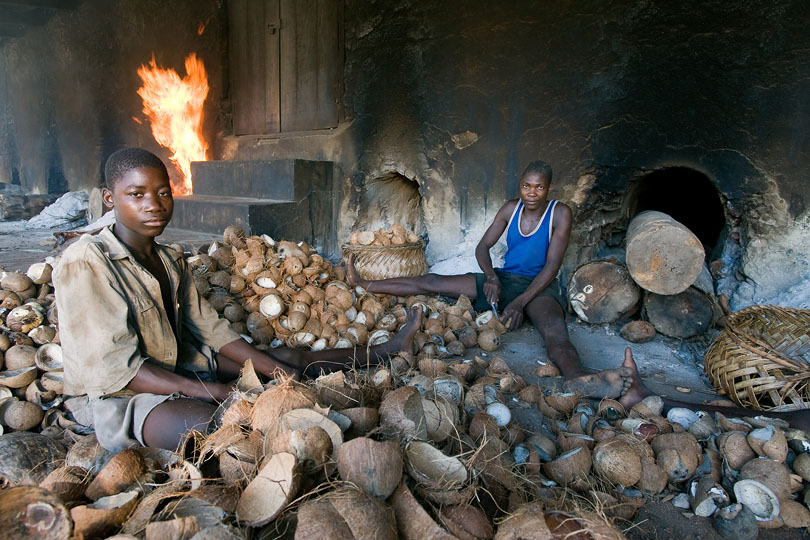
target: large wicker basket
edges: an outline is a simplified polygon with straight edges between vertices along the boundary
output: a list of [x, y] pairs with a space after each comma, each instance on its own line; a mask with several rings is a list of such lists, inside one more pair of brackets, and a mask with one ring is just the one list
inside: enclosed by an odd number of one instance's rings
[[361, 278], [374, 280], [401, 277], [414, 277], [424, 275], [428, 270], [424, 250], [424, 244], [420, 242], [386, 246], [382, 246], [346, 244], [342, 246], [344, 255], [347, 259], [350, 255], [355, 254], [355, 266]]
[[704, 359], [705, 370], [714, 385], [740, 406], [761, 410], [781, 409], [785, 410], [810, 408], [810, 310], [775, 306], [753, 306], [731, 314], [728, 318], [725, 330], [721, 332], [706, 352]]

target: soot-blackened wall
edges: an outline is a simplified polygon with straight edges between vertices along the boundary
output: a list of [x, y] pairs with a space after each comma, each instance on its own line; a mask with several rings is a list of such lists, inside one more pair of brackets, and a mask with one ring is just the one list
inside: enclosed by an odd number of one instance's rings
[[[565, 268], [596, 254], [632, 216], [631, 188], [657, 171], [683, 168], [706, 178], [718, 195], [726, 227], [722, 252], [741, 284], [736, 291], [741, 304], [772, 295], [804, 279], [810, 264], [810, 235], [805, 204], [810, 192], [810, 32], [810, 5], [800, 0], [668, 2], [663, 0], [485, 2], [479, 0], [345, 1], [342, 118], [337, 129], [276, 137], [230, 137], [227, 71], [227, 12], [223, 3], [198, 6], [196, 2], [106, 2], [86, 0], [74, 14], [54, 18], [42, 29], [2, 46], [0, 81], [0, 176], [20, 168], [25, 186], [41, 190], [54, 147], [62, 160], [65, 178], [72, 190], [97, 183], [100, 163], [110, 148], [123, 144], [151, 145], [148, 129], [129, 120], [139, 114], [135, 69], [156, 51], [162, 63], [179, 68], [190, 49], [203, 56], [212, 78], [208, 120], [214, 159], [291, 157], [334, 160], [337, 238], [346, 238], [358, 219], [357, 208], [369, 183], [394, 173], [417, 183], [430, 263], [469, 252], [506, 197], [515, 197], [517, 176], [528, 161], [543, 158], [555, 168], [554, 194], [574, 208], [574, 229]], [[209, 24], [201, 36], [196, 33], [201, 21]]]

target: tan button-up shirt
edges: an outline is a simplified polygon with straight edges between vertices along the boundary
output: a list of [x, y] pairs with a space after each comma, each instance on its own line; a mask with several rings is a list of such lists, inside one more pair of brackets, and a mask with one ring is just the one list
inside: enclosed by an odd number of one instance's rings
[[65, 250], [54, 274], [54, 281], [65, 370], [65, 395], [87, 395], [91, 399], [119, 392], [133, 379], [144, 362], [150, 362], [171, 371], [178, 366], [193, 372], [195, 366], [182, 364], [193, 360], [178, 360], [178, 345], [181, 351], [190, 349], [183, 336], [186, 330], [200, 342], [216, 350], [240, 338], [195, 289], [191, 272], [181, 254], [166, 246], [156, 245], [156, 250], [166, 269], [171, 286], [171, 297], [174, 303], [175, 325], [180, 335], [176, 339], [167, 312], [164, 307], [159, 283], [155, 277], [136, 261], [125, 245], [118, 240], [109, 228], [105, 228], [97, 235], [85, 235]]

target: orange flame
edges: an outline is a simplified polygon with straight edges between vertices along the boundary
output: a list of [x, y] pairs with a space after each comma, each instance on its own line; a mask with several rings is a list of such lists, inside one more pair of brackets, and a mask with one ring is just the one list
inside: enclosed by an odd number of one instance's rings
[[192, 185], [190, 166], [190, 161], [206, 161], [207, 144], [202, 134], [203, 105], [209, 90], [205, 69], [202, 61], [197, 59], [195, 53], [191, 53], [185, 60], [187, 76], [181, 79], [175, 70], [158, 68], [153, 57], [148, 66], [142, 65], [137, 71], [144, 84], [137, 92], [141, 97], [144, 105], [143, 111], [150, 121], [154, 138], [160, 145], [170, 149], [174, 154], [169, 158], [178, 168], [183, 176], [183, 185], [173, 185], [173, 195], [191, 195]]

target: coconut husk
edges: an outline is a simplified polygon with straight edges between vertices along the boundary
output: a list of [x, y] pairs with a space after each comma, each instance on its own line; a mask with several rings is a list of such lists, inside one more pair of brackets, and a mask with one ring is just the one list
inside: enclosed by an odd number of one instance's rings
[[57, 496], [42, 488], [30, 486], [19, 486], [0, 491], [0, 528], [3, 538], [10, 540], [27, 540], [33, 538], [48, 540], [66, 540], [71, 536], [72, 525], [69, 513]]
[[317, 403], [317, 396], [308, 388], [294, 381], [290, 378], [286, 378], [276, 385], [271, 386], [256, 399], [251, 414], [251, 422], [253, 429], [258, 430], [264, 433], [284, 414], [295, 409], [311, 407]]
[[551, 479], [563, 486], [570, 486], [576, 489], [584, 489], [587, 485], [586, 479], [592, 465], [592, 459], [590, 450], [586, 447], [580, 447], [559, 456], [553, 461], [543, 464], [543, 472]]
[[147, 524], [145, 531], [145, 540], [190, 540], [201, 528], [195, 516], [188, 516], [165, 521], [156, 521]]
[[397, 437], [414, 437], [421, 439], [427, 439], [427, 429], [421, 394], [414, 386], [405, 386], [392, 391], [386, 395], [381, 404], [379, 409], [381, 426], [388, 432]]
[[44, 413], [41, 407], [36, 404], [29, 401], [20, 401], [12, 397], [9, 401], [4, 403], [0, 409], [0, 424], [16, 431], [24, 431], [29, 430], [39, 425], [44, 417]]
[[597, 474], [613, 484], [628, 487], [634, 486], [641, 478], [642, 472], [641, 458], [632, 446], [621, 439], [613, 438], [599, 443], [595, 447], [592, 454], [593, 468]]
[[371, 407], [353, 407], [341, 410], [341, 413], [348, 417], [351, 421], [351, 425], [345, 434], [347, 438], [363, 436], [376, 428], [379, 423], [379, 413], [377, 408]]
[[71, 509], [70, 514], [74, 524], [74, 535], [85, 538], [103, 538], [120, 526], [136, 506], [138, 501], [139, 492], [134, 490], [101, 498], [92, 504], [75, 507]]
[[116, 453], [93, 480], [87, 488], [84, 494], [90, 499], [95, 501], [101, 498], [119, 493], [132, 484], [146, 471], [146, 465], [142, 455], [135, 449], [126, 449]]
[[541, 502], [535, 502], [526, 504], [518, 508], [509, 515], [504, 521], [499, 524], [495, 536], [495, 540], [546, 540], [553, 537], [546, 523], [543, 506]]
[[398, 444], [391, 441], [378, 442], [368, 438], [360, 437], [342, 444], [337, 454], [337, 466], [341, 479], [353, 483], [372, 496], [385, 499], [394, 491], [401, 480], [403, 467], [403, 456]]
[[428, 513], [415, 498], [405, 483], [401, 483], [388, 500], [394, 511], [400, 536], [404, 540], [453, 540], [457, 538], [450, 534], [434, 521]]
[[743, 480], [748, 479], [760, 482], [766, 486], [777, 496], [780, 501], [790, 498], [790, 474], [785, 465], [776, 462], [768, 458], [757, 458], [749, 461], [741, 467], [739, 478]]
[[639, 481], [635, 484], [635, 488], [647, 494], [657, 494], [663, 491], [666, 487], [668, 480], [668, 474], [652, 460], [645, 458], [641, 458], [641, 475]]
[[427, 434], [429, 440], [435, 442], [442, 442], [455, 432], [459, 419], [459, 411], [457, 406], [448, 400], [436, 395], [435, 400], [422, 399], [423, 410], [425, 414]]
[[64, 458], [65, 465], [82, 467], [92, 473], [97, 473], [111, 459], [114, 454], [101, 446], [97, 441], [95, 433], [81, 438], [72, 445]]
[[[333, 462], [336, 457], [336, 453], [343, 441], [342, 431], [336, 423], [314, 409], [293, 409], [286, 413], [268, 430], [265, 439], [265, 454], [269, 455], [273, 454], [273, 439], [285, 437], [284, 433], [299, 430], [305, 430], [312, 427], [318, 427], [322, 429], [328, 434], [332, 444], [331, 455]], [[307, 455], [316, 461], [320, 460], [316, 456], [320, 455], [318, 448], [312, 448]]]
[[258, 474], [243, 491], [236, 509], [236, 516], [238, 520], [248, 526], [255, 527], [264, 525], [276, 518], [297, 494], [300, 480], [297, 463], [294, 455], [287, 453], [279, 453], [272, 456], [260, 470]]
[[756, 454], [747, 441], [746, 433], [742, 431], [726, 431], [719, 436], [716, 440], [716, 445], [720, 454], [731, 469], [738, 470], [747, 462], [756, 457]]
[[388, 504], [373, 497], [360, 490], [352, 488], [339, 488], [324, 497], [333, 507], [347, 525], [355, 539], [376, 540], [394, 540], [398, 538], [396, 522], [394, 512]]
[[484, 512], [480, 509], [469, 504], [460, 504], [442, 508], [440, 514], [440, 521], [447, 529], [452, 534], [461, 540], [483, 540], [493, 538], [494, 532], [492, 524]]
[[695, 437], [691, 434], [684, 432], [680, 433], [661, 434], [652, 441], [652, 445], [656, 458], [656, 463], [668, 474], [670, 481], [675, 483], [685, 481], [693, 475], [700, 461], [702, 454], [700, 446]]
[[305, 503], [299, 508], [297, 524], [294, 536], [295, 540], [320, 540], [324, 539], [335, 540], [355, 540], [352, 531], [335, 508], [325, 498], [319, 498]]
[[144, 532], [145, 528], [160, 504], [166, 501], [183, 495], [183, 491], [179, 491], [176, 485], [168, 484], [163, 484], [148, 494], [140, 501], [135, 509], [123, 525], [122, 530], [125, 534], [138, 535]]
[[560, 451], [564, 453], [581, 446], [586, 446], [592, 451], [596, 445], [596, 442], [594, 438], [588, 435], [577, 433], [571, 433], [560, 431], [557, 435], [557, 441]]
[[12, 389], [19, 388], [26, 388], [30, 383], [36, 379], [37, 374], [37, 370], [36, 366], [32, 365], [33, 366], [20, 369], [8, 370], [0, 372], [0, 386], [4, 386]]
[[280, 452], [287, 452], [292, 453], [300, 464], [304, 473], [310, 473], [321, 469], [331, 459], [333, 452], [332, 441], [329, 434], [320, 426], [314, 425], [301, 429], [283, 430], [266, 439], [265, 452], [269, 455]]
[[780, 516], [784, 522], [785, 526], [792, 528], [806, 528], [810, 527], [810, 510], [799, 502], [788, 499], [780, 502]]
[[90, 481], [88, 472], [80, 467], [64, 466], [51, 472], [39, 485], [41, 487], [50, 491], [59, 497], [64, 504], [67, 504], [81, 500]]
[[30, 432], [21, 431], [0, 436], [0, 484], [23, 485], [37, 485], [41, 482], [64, 461], [66, 453], [64, 447], [58, 442], [44, 435]]
[[358, 386], [347, 381], [345, 372], [341, 371], [337, 371], [332, 373], [318, 377], [316, 380], [314, 388], [320, 402], [326, 406], [330, 406], [338, 410], [359, 405], [361, 395], [361, 390]]
[[599, 513], [578, 509], [576, 510], [550, 510], [546, 512], [544, 518], [553, 538], [586, 538], [594, 540], [624, 540], [624, 535]]
[[571, 414], [580, 398], [576, 393], [553, 393], [552, 394], [545, 396], [545, 400], [548, 405], [560, 413], [567, 415]]

